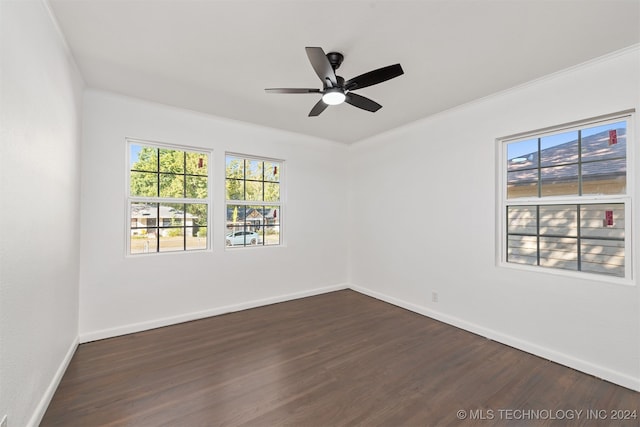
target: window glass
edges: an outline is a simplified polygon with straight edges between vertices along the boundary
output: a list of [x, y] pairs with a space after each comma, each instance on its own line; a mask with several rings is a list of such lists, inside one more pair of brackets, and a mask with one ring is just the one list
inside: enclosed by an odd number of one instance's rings
[[186, 152], [186, 173], [190, 175], [198, 175], [207, 176], [208, 164], [208, 156], [206, 153], [190, 152]]
[[235, 155], [226, 155], [226, 228], [225, 243], [227, 247], [264, 246], [281, 244], [281, 236], [280, 232], [281, 220], [279, 214], [282, 207], [281, 194], [281, 171], [282, 162], [278, 161], [244, 157]]
[[578, 195], [579, 188], [578, 165], [574, 164], [572, 165], [567, 165], [542, 168], [540, 172], [541, 192], [542, 197], [550, 196], [569, 195]]
[[541, 167], [577, 163], [578, 161], [578, 131], [572, 131], [540, 138], [540, 149]]
[[533, 169], [537, 170], [538, 166], [538, 139], [531, 139], [528, 140], [510, 143], [507, 147], [507, 159], [508, 163], [507, 168], [508, 171], [513, 171], [527, 169]]
[[[506, 177], [503, 205], [506, 220], [504, 258], [509, 263], [520, 264], [622, 277], [627, 274], [625, 259], [630, 246], [626, 244], [628, 222], [625, 218], [625, 209], [630, 200], [627, 194], [627, 118], [581, 125], [555, 134], [544, 134], [518, 141], [506, 142], [506, 158], [502, 176]], [[607, 196], [607, 202], [596, 196]]]
[[209, 155], [204, 152], [195, 152], [172, 148], [130, 143], [129, 149], [131, 170], [129, 172], [129, 223], [130, 230], [129, 253], [134, 254], [207, 249], [208, 209], [208, 163]]
[[626, 122], [618, 122], [605, 125], [601, 125], [584, 129], [582, 132], [581, 148], [582, 152], [582, 161], [598, 161], [615, 158], [626, 158]]
[[577, 239], [553, 237], [546, 237], [540, 236], [540, 266], [549, 267], [566, 270], [577, 270], [578, 262]]

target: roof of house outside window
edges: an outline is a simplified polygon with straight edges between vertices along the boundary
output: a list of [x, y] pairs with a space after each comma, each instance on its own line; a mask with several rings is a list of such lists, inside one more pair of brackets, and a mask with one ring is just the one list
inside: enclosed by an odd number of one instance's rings
[[[609, 146], [609, 130], [583, 138], [581, 142], [582, 152], [582, 178], [586, 180], [613, 178], [626, 175], [626, 130], [620, 127], [617, 131], [617, 143]], [[541, 163], [543, 174], [542, 179], [550, 180], [574, 179], [578, 174], [578, 140], [574, 140], [545, 149], [540, 151]], [[508, 159], [507, 171], [510, 172], [508, 182], [516, 184], [521, 183], [525, 184], [537, 180], [539, 153], [536, 151]]]

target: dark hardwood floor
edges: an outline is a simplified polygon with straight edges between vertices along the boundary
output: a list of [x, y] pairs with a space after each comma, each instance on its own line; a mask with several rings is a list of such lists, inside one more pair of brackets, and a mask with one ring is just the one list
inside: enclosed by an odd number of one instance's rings
[[358, 426], [452, 426], [532, 425], [639, 426], [639, 419], [614, 420], [640, 410], [640, 394], [360, 294], [346, 290], [80, 345], [42, 421], [42, 426]]

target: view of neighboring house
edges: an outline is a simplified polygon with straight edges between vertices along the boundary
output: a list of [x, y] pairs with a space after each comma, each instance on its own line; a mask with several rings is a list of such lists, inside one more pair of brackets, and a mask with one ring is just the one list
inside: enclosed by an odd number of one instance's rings
[[279, 227], [279, 214], [278, 209], [267, 206], [253, 207], [237, 206], [230, 205], [227, 208], [227, 216], [226, 218], [227, 228], [241, 228], [246, 227], [246, 231], [256, 231], [260, 230], [264, 227]]
[[[609, 129], [581, 138], [580, 142], [576, 139], [544, 149], [537, 150], [508, 159], [508, 186], [509, 198], [536, 197], [539, 191], [542, 196], [578, 194], [578, 178], [582, 179], [582, 194], [621, 194], [625, 192], [626, 184], [626, 129], [622, 127], [615, 129]], [[611, 136], [610, 131], [615, 131], [615, 140]], [[538, 190], [538, 179], [541, 186]]]
[[145, 204], [133, 204], [131, 210], [131, 235], [150, 235], [154, 234], [159, 230], [160, 235], [167, 236], [172, 228], [192, 227], [192, 233], [194, 236], [197, 232], [197, 227], [193, 227], [194, 221], [197, 217], [189, 213], [178, 210], [170, 206], [160, 205], [161, 206]]

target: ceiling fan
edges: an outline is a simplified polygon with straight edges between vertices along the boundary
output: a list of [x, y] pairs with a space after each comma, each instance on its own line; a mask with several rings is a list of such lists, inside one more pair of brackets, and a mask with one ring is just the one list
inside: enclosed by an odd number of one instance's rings
[[382, 106], [369, 98], [353, 93], [353, 91], [377, 84], [399, 76], [404, 73], [400, 64], [391, 65], [368, 72], [346, 81], [341, 76], [337, 76], [335, 72], [340, 66], [344, 58], [343, 54], [336, 52], [330, 52], [326, 54], [321, 47], [306, 47], [306, 53], [313, 68], [323, 84], [323, 89], [303, 88], [269, 88], [264, 90], [268, 93], [300, 94], [313, 93], [319, 93], [323, 96], [310, 111], [309, 117], [318, 116], [330, 105], [336, 105], [345, 102], [359, 108], [372, 112], [378, 111]]

